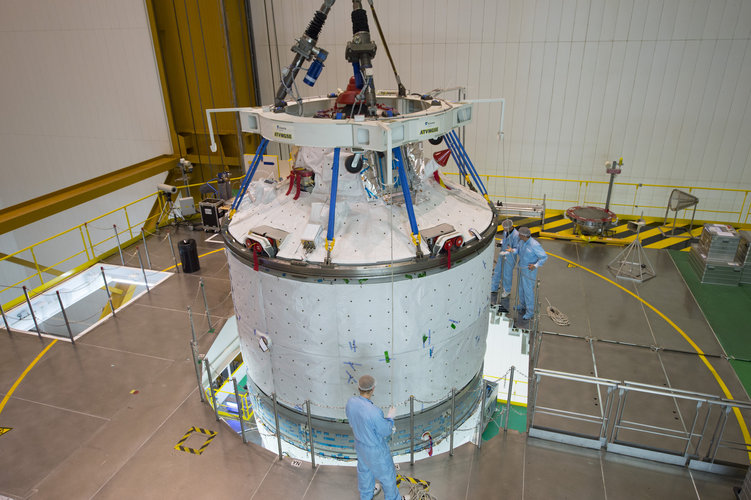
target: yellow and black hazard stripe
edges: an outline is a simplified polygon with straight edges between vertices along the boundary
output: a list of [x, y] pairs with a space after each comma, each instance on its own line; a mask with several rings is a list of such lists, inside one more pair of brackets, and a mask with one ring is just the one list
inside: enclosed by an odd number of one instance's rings
[[429, 491], [430, 486], [430, 482], [423, 480], [406, 476], [404, 476], [397, 474], [396, 479], [396, 483], [398, 487], [402, 480], [414, 485], [418, 485], [422, 487], [425, 492]]
[[[177, 443], [174, 448], [177, 450], [186, 452], [197, 455], [201, 455], [215, 437], [218, 434], [214, 431], [193, 426], [186, 433]], [[194, 432], [196, 432], [208, 436], [207, 440], [197, 449], [191, 448], [183, 445]]]
[[[619, 225], [606, 231], [606, 237], [596, 236], [589, 237], [576, 234], [574, 222], [567, 219], [562, 212], [545, 218], [544, 230], [541, 226], [541, 220], [536, 218], [511, 217], [516, 227], [524, 226], [529, 227], [533, 237], [543, 236], [556, 239], [579, 240], [600, 243], [618, 245], [627, 245], [635, 239], [636, 233], [630, 230], [627, 223], [629, 219], [625, 218], [619, 221]], [[674, 228], [664, 226], [663, 221], [648, 218], [647, 223], [641, 230], [640, 238], [643, 248], [665, 248], [675, 250], [687, 250], [690, 246], [702, 232], [703, 226], [700, 221], [695, 221], [692, 226], [689, 221], [679, 221]], [[503, 230], [499, 226], [499, 234]]]

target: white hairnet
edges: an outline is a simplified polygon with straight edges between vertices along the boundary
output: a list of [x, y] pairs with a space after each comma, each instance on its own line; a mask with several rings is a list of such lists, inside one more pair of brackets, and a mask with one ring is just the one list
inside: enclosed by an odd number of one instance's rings
[[360, 377], [358, 383], [358, 388], [363, 391], [369, 391], [375, 388], [375, 380], [373, 376], [367, 374]]

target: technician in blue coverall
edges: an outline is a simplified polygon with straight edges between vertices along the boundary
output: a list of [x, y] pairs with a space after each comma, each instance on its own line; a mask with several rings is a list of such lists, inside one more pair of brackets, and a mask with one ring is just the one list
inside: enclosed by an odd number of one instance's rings
[[357, 469], [358, 473], [358, 486], [361, 500], [370, 500], [374, 497], [375, 479], [379, 480], [383, 488], [384, 500], [402, 500], [396, 484], [396, 474], [392, 456], [386, 440], [392, 433], [394, 422], [395, 408], [390, 408], [388, 415], [384, 417], [382, 410], [373, 404], [371, 400], [375, 386], [375, 379], [369, 375], [363, 375], [358, 382], [359, 396], [354, 396], [347, 401], [346, 408], [346, 415], [353, 430], [358, 461]]
[[519, 233], [513, 226], [513, 221], [510, 219], [506, 219], [502, 222], [503, 232], [503, 237], [501, 243], [501, 251], [493, 272], [491, 283], [491, 293], [497, 293], [502, 277], [502, 287], [501, 298], [507, 298], [511, 290], [514, 270], [517, 260], [517, 254], [513, 251], [517, 248], [519, 241]]
[[545, 263], [547, 259], [547, 254], [539, 243], [531, 237], [530, 229], [522, 226], [519, 230], [519, 242], [517, 251], [518, 255], [518, 263], [520, 271], [519, 296], [519, 304], [518, 309], [523, 312], [523, 319], [528, 320], [533, 317], [535, 309], [535, 287], [537, 275], [537, 269]]

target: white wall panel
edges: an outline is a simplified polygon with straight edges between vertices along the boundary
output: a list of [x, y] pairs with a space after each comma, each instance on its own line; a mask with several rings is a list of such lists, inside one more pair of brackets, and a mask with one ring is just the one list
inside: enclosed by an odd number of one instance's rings
[[72, 1], [35, 0], [0, 2], [0, 62], [4, 74], [0, 81], [0, 148], [3, 152], [2, 173], [13, 181], [0, 184], [0, 206], [8, 206], [171, 151], [169, 133], [146, 9], [142, 0]]
[[[377, 0], [376, 5], [404, 84], [414, 92], [459, 85], [466, 87], [469, 98], [506, 97], [505, 139], [496, 139], [497, 108], [477, 109], [475, 123], [467, 129], [467, 148], [481, 173], [492, 175], [538, 176], [607, 181], [603, 163], [624, 156], [625, 168], [618, 181], [751, 189], [751, 49], [751, 2], [736, 0], [538, 0], [534, 1], [504, 0], [411, 1]], [[261, 68], [267, 63], [269, 43], [276, 73], [277, 56], [285, 66], [291, 59], [289, 48], [305, 27], [320, 1], [252, 0]], [[352, 70], [342, 57], [349, 34], [349, 4], [336, 3], [318, 44], [330, 51], [329, 61], [316, 89], [300, 88], [302, 95], [317, 95], [345, 85]], [[367, 8], [378, 51], [375, 61], [377, 88], [395, 88], [393, 77], [372, 17]], [[516, 199], [533, 193], [542, 183], [533, 189], [528, 182], [508, 181], [489, 182], [494, 195]], [[668, 192], [642, 190], [637, 196], [641, 204], [665, 205]], [[266, 32], [264, 12], [275, 6], [278, 42]], [[726, 204], [732, 195], [721, 200], [703, 191], [699, 207]], [[572, 185], [556, 188], [556, 198], [576, 197]], [[264, 97], [273, 95], [275, 85], [265, 77]], [[587, 198], [600, 195], [592, 186]], [[633, 191], [621, 195], [633, 198]]]

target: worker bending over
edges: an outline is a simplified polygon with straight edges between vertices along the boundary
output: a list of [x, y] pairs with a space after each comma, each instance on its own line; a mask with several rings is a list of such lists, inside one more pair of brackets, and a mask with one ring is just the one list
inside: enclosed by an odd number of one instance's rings
[[518, 263], [520, 270], [519, 295], [519, 303], [518, 308], [523, 314], [522, 319], [529, 320], [534, 316], [535, 310], [535, 287], [537, 275], [537, 269], [545, 263], [547, 259], [547, 255], [543, 248], [535, 239], [531, 238], [531, 233], [529, 227], [521, 227], [518, 232], [519, 234], [519, 242], [517, 251], [518, 255]]
[[502, 278], [502, 287], [501, 298], [505, 298], [509, 296], [511, 290], [514, 270], [517, 260], [516, 250], [519, 243], [519, 233], [513, 226], [513, 221], [507, 218], [502, 222], [503, 234], [501, 242], [501, 251], [493, 272], [491, 284], [491, 302], [496, 303], [498, 289]]
[[395, 408], [391, 407], [385, 418], [382, 410], [373, 404], [371, 400], [374, 392], [375, 380], [371, 375], [363, 375], [358, 382], [359, 396], [354, 396], [348, 400], [345, 412], [353, 431], [357, 456], [358, 486], [361, 500], [370, 500], [374, 497], [375, 479], [379, 480], [383, 488], [384, 500], [402, 500], [396, 484], [396, 474], [393, 459], [386, 438], [390, 436], [394, 427]]

